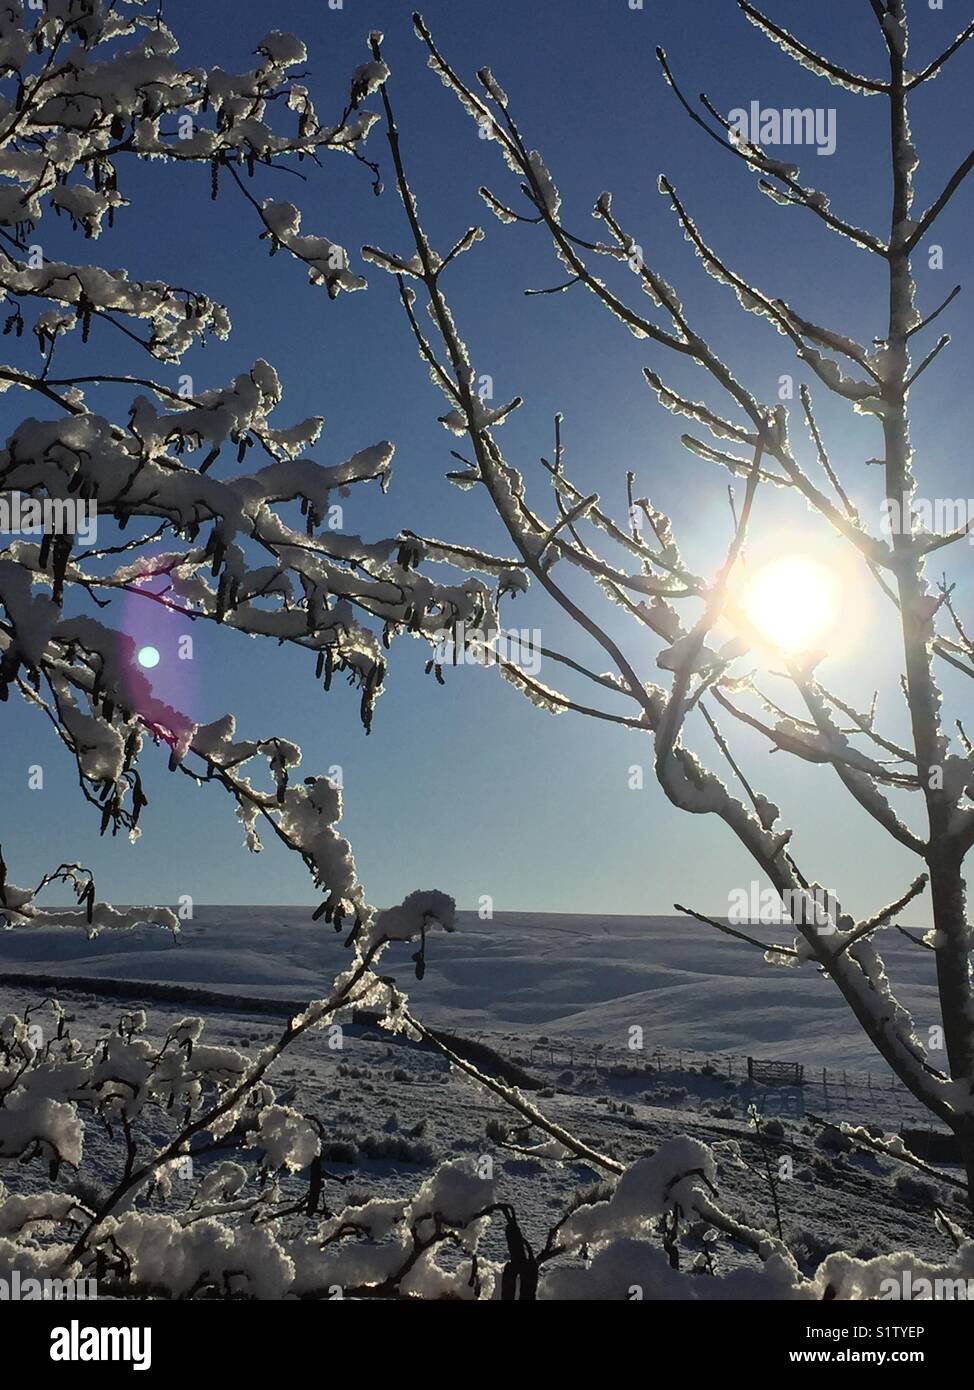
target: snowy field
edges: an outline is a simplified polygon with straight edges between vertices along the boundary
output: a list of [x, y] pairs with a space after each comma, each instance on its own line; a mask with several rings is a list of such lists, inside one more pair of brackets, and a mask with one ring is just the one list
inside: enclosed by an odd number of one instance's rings
[[[431, 1026], [579, 1040], [609, 1048], [628, 1049], [631, 1026], [642, 1027], [645, 1052], [751, 1055], [800, 1061], [811, 1071], [826, 1067], [889, 1075], [868, 1045], [835, 988], [808, 965], [799, 970], [769, 967], [755, 950], [688, 919], [500, 913], [490, 923], [461, 912], [459, 930], [448, 938], [439, 933], [428, 944], [426, 978], [410, 990], [416, 1008]], [[195, 986], [241, 996], [301, 1001], [320, 996], [341, 964], [341, 943], [324, 923], [312, 922], [310, 908], [202, 907], [177, 940], [158, 928], [106, 933], [89, 942], [82, 933], [49, 928], [0, 933], [0, 973], [41, 973]], [[938, 1020], [932, 956], [894, 931], [886, 931], [881, 942], [890, 974], [921, 1032]], [[412, 973], [407, 950], [391, 950], [382, 964], [409, 987]], [[755, 928], [763, 940], [788, 940], [786, 929]]]
[[[932, 1201], [960, 1216], [957, 1188], [926, 1177], [895, 1160], [838, 1141], [811, 1116], [874, 1124], [889, 1134], [920, 1120], [919, 1111], [857, 1039], [827, 984], [810, 972], [772, 971], [751, 951], [696, 925], [677, 919], [579, 918], [511, 914], [485, 924], [466, 914], [459, 934], [432, 942], [426, 979], [411, 986], [412, 1005], [429, 1024], [482, 1040], [525, 1069], [539, 1086], [531, 1097], [548, 1115], [603, 1152], [628, 1161], [683, 1133], [716, 1146], [724, 1207], [749, 1224], [766, 1226], [773, 1220], [770, 1193], [761, 1177], [766, 1156], [747, 1115], [753, 1101], [764, 1114], [771, 1154], [792, 1159], [792, 1179], [779, 1184], [784, 1234], [808, 1272], [830, 1251], [841, 1248], [866, 1257], [902, 1248], [945, 1259], [950, 1243], [932, 1219]], [[276, 1037], [292, 1002], [321, 994], [340, 960], [340, 942], [306, 910], [215, 908], [200, 912], [177, 946], [164, 931], [141, 929], [87, 941], [81, 932], [44, 929], [0, 933], [0, 1016], [45, 996], [46, 988], [15, 984], [12, 975], [54, 976], [74, 1034], [89, 1041], [106, 1033], [127, 1001], [106, 996], [94, 982], [141, 981], [152, 1034], [158, 1037], [188, 1012], [204, 1015], [210, 1042], [255, 1050]], [[520, 1152], [546, 1138], [528, 1131], [504, 1143], [497, 1126], [511, 1124], [510, 1112], [455, 1071], [435, 1052], [362, 1024], [347, 1026], [340, 1052], [313, 1034], [288, 1050], [274, 1076], [280, 1099], [318, 1117], [330, 1139], [325, 1158], [346, 1202], [356, 1193], [408, 1194], [444, 1159], [492, 1153], [500, 1174], [502, 1196], [514, 1203], [528, 1238], [541, 1241], [576, 1193], [592, 1188], [601, 1175], [580, 1161], [557, 1162]], [[808, 1086], [752, 1090], [740, 1064], [746, 1053], [805, 1062]], [[110, 1181], [109, 1147], [93, 1125], [76, 1193], [91, 1201]], [[921, 974], [928, 952], [889, 940], [893, 964], [912, 979], [908, 999], [920, 1016], [933, 986]], [[165, 999], [157, 986], [169, 983], [226, 996], [226, 1002]], [[814, 1074], [824, 1066], [849, 1075], [824, 1090]], [[644, 1028], [643, 1050], [627, 1048], [627, 1029]], [[747, 1259], [746, 1252], [728, 1249], [724, 1261]]]

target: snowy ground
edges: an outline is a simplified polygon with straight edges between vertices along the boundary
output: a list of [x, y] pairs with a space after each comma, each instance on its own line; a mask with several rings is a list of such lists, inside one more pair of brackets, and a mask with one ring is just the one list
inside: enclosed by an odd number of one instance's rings
[[[789, 1155], [792, 1175], [779, 1185], [785, 1235], [811, 1268], [833, 1248], [864, 1255], [906, 1248], [932, 1256], [949, 1254], [949, 1239], [934, 1228], [933, 1199], [961, 1218], [956, 1190], [870, 1152], [835, 1152], [807, 1113], [877, 1125], [890, 1133], [921, 1118], [915, 1105], [856, 1037], [827, 983], [810, 972], [771, 971], [756, 953], [683, 920], [508, 916], [487, 924], [466, 916], [458, 936], [431, 941], [426, 979], [411, 988], [412, 1004], [428, 1023], [478, 1037], [531, 1072], [543, 1086], [531, 1099], [595, 1148], [621, 1159], [633, 1158], [678, 1133], [716, 1143], [735, 1140], [750, 1171], [726, 1151], [719, 1168], [724, 1205], [750, 1224], [766, 1226], [773, 1220], [762, 1151], [746, 1112], [753, 1101], [771, 1121], [766, 1142], [774, 1159]], [[142, 981], [153, 1032], [162, 1033], [177, 1017], [202, 1012], [211, 1040], [248, 1049], [276, 1037], [289, 1003], [321, 995], [340, 959], [340, 946], [328, 928], [311, 922], [308, 910], [215, 908], [201, 911], [178, 946], [161, 932], [142, 930], [87, 942], [80, 933], [45, 930], [0, 933], [0, 1017], [47, 991], [10, 982], [11, 974], [53, 974], [79, 1037], [98, 1037], [121, 1006], [83, 981]], [[526, 1158], [500, 1143], [487, 1125], [511, 1116], [428, 1050], [367, 1027], [347, 1027], [342, 1051], [329, 1051], [320, 1036], [301, 1041], [285, 1055], [275, 1080], [282, 1093], [297, 1086], [301, 1110], [318, 1115], [331, 1139], [329, 1163], [337, 1206], [368, 1190], [410, 1192], [443, 1157], [491, 1154], [529, 1237], [541, 1240], [574, 1194], [599, 1180], [587, 1165]], [[748, 1051], [763, 1058], [792, 1058], [805, 1063], [807, 1083], [803, 1088], [751, 1090], [741, 1060]], [[911, 982], [906, 997], [921, 1019], [932, 998], [925, 953], [900, 939], [889, 943], [892, 966]], [[107, 1149], [93, 1133], [79, 1183], [88, 1194], [108, 1182]], [[225, 994], [226, 1004], [164, 1001], [153, 995], [159, 982], [175, 982]], [[642, 1050], [627, 1047], [632, 1025], [644, 1028]]]

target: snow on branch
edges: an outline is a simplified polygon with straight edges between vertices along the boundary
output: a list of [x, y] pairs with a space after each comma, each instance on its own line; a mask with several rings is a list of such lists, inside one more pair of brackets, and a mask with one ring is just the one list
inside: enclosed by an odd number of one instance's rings
[[798, 63], [816, 76], [823, 77], [835, 84], [859, 95], [872, 95], [889, 92], [889, 83], [857, 75], [832, 60], [817, 53], [764, 15], [747, 0], [736, 0], [739, 6], [751, 23]]
[[774, 200], [785, 206], [794, 205], [807, 208], [830, 228], [862, 248], [885, 257], [888, 247], [871, 233], [855, 226], [833, 213], [826, 195], [799, 182], [799, 167], [772, 158], [755, 140], [742, 138], [703, 92], [699, 95], [701, 103], [721, 128], [715, 131], [692, 106], [677, 82], [664, 49], [657, 48], [656, 55], [665, 79], [689, 118], [722, 148], [742, 161], [748, 168], [765, 176], [759, 180], [759, 188]]
[[909, 91], [936, 76], [949, 59], [963, 47], [974, 35], [974, 21], [961, 31], [953, 42], [939, 55], [922, 69], [910, 75], [906, 84]]

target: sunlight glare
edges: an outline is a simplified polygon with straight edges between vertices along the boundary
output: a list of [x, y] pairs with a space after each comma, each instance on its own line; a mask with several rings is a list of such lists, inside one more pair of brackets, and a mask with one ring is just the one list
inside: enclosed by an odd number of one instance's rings
[[786, 555], [764, 565], [755, 572], [746, 585], [743, 596], [743, 610], [749, 620], [769, 642], [789, 653], [803, 652], [823, 646], [838, 622], [841, 611], [841, 589], [835, 575], [821, 563], [803, 554]]

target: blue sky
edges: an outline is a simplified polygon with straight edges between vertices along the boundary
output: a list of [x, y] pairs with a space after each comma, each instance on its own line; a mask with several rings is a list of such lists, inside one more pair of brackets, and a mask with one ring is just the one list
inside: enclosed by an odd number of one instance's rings
[[[572, 715], [543, 716], [492, 673], [460, 668], [442, 689], [426, 676], [421, 644], [400, 639], [369, 739], [358, 724], [357, 696], [339, 683], [326, 698], [302, 653], [266, 650], [236, 633], [198, 630], [189, 711], [203, 721], [233, 709], [245, 735], [287, 734], [303, 746], [307, 773], [343, 766], [347, 832], [371, 901], [386, 904], [416, 887], [441, 887], [468, 908], [489, 894], [498, 909], [623, 913], [667, 913], [675, 899], [717, 912], [754, 871], [721, 822], [681, 815], [656, 790], [642, 737]], [[688, 95], [704, 89], [718, 107], [835, 107], [838, 141], [833, 157], [795, 151], [803, 172], [848, 219], [884, 233], [888, 220], [888, 164], [882, 99], [860, 99], [816, 81], [765, 41], [729, 1], [651, 0], [634, 12], [625, 0], [430, 0], [423, 12], [442, 49], [467, 76], [486, 63], [507, 92], [526, 140], [543, 151], [574, 231], [595, 234], [589, 210], [603, 188], [651, 262], [678, 288], [692, 316], [760, 397], [770, 400], [794, 361], [782, 340], [703, 274], [655, 186], [666, 172], [705, 235], [737, 269], [811, 318], [869, 341], [885, 328], [882, 266], [829, 234], [807, 213], [772, 206], [745, 170], [688, 123], [660, 77], [653, 50], [662, 43]], [[702, 377], [632, 337], [580, 290], [525, 300], [523, 289], [557, 284], [563, 273], [538, 229], [498, 225], [475, 193], [482, 181], [511, 201], [517, 184], [427, 66], [403, 2], [347, 0], [341, 12], [310, 0], [267, 7], [248, 0], [169, 1], [165, 12], [190, 61], [240, 69], [270, 26], [303, 36], [319, 113], [340, 112], [349, 72], [366, 58], [366, 33], [381, 27], [407, 163], [431, 237], [444, 251], [475, 221], [489, 237], [459, 263], [446, 289], [478, 370], [493, 375], [498, 400], [520, 393], [526, 403], [498, 437], [541, 500], [545, 493], [538, 455], [550, 452], [552, 415], [563, 410], [569, 467], [579, 485], [622, 514], [626, 469], [673, 520], [689, 561], [704, 570], [729, 539], [726, 477], [680, 448], [680, 424], [660, 408], [640, 377], [644, 363], [717, 406]], [[105, 239], [70, 252], [203, 290], [230, 307], [234, 335], [186, 359], [197, 385], [220, 385], [261, 355], [277, 367], [286, 388], [281, 424], [320, 412], [327, 424], [314, 456], [327, 464], [384, 437], [397, 443], [392, 490], [350, 498], [345, 525], [367, 536], [392, 535], [401, 527], [499, 548], [505, 544], [484, 500], [444, 481], [453, 440], [435, 420], [445, 407], [419, 362], [398, 308], [394, 281], [370, 267], [368, 291], [329, 302], [295, 262], [268, 260], [252, 212], [229, 188], [211, 204], [207, 169], [123, 169], [122, 190], [134, 198]], [[150, 801], [139, 843], [103, 841], [74, 784], [73, 767], [35, 714], [12, 705], [4, 710], [5, 768], [10, 782], [1, 841], [14, 880], [28, 882], [62, 859], [80, 859], [96, 870], [100, 895], [119, 902], [312, 902], [304, 868], [275, 846], [249, 857], [230, 803], [216, 788], [195, 789], [147, 752], [143, 764]], [[754, 781], [785, 808], [803, 867], [863, 912], [902, 891], [917, 868], [850, 803], [824, 769], [803, 769], [745, 737], [740, 753]], [[373, 198], [367, 171], [350, 159], [331, 157], [303, 183], [261, 170], [253, 191], [299, 202], [308, 230], [324, 232], [354, 251], [366, 241], [411, 254], [380, 125], [367, 152], [381, 163], [387, 192]], [[927, 496], [971, 496], [970, 305], [962, 295], [943, 320], [956, 342], [914, 392], [914, 442]], [[970, 56], [962, 54], [914, 101], [919, 206], [927, 205], [968, 150], [974, 99]], [[881, 684], [891, 729], [903, 732], [895, 630], [864, 584], [850, 591], [846, 641], [821, 673], [860, 705]], [[881, 73], [885, 56], [867, 0], [766, 0], [776, 20], [861, 71]], [[878, 429], [820, 401], [821, 422], [863, 515], [879, 518]], [[930, 311], [968, 271], [972, 182], [937, 226], [946, 268], [917, 257], [920, 308]], [[970, 16], [952, 0], [939, 12], [913, 0], [913, 66], [941, 51]], [[805, 508], [770, 503], [758, 520], [774, 546], [799, 534], [832, 564], [833, 545]], [[603, 665], [531, 594], [508, 609], [508, 621]], [[655, 651], [612, 612], [606, 619], [651, 678]], [[91, 345], [117, 371], [144, 366], [107, 337]], [[8, 392], [0, 403], [6, 431], [37, 405]], [[33, 762], [45, 765], [44, 792], [21, 791]], [[43, 226], [53, 254], [69, 254], [69, 233]], [[970, 552], [964, 547], [951, 570], [963, 596]], [[644, 790], [629, 789], [631, 765], [646, 768]]]

